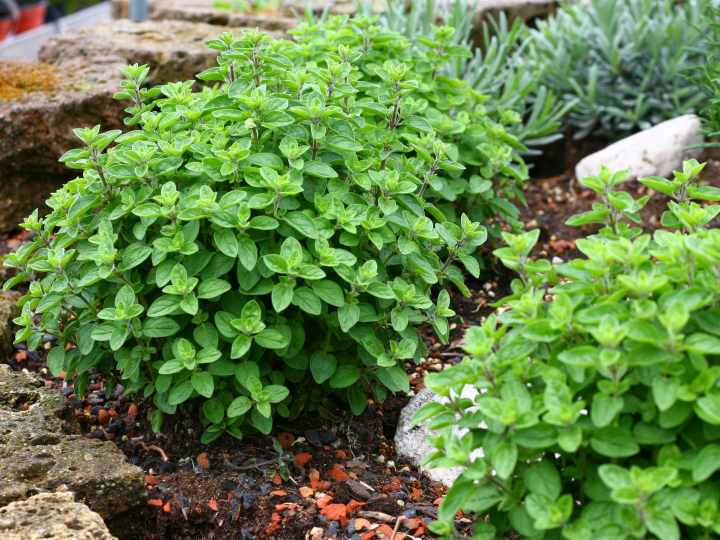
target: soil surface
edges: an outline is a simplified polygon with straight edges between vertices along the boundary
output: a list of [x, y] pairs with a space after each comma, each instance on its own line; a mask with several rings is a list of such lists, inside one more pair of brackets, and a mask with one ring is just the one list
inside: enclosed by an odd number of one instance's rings
[[[456, 312], [449, 345], [440, 345], [429, 326], [420, 328], [430, 352], [422, 365], [405, 364], [412, 388], [411, 394], [391, 396], [381, 404], [368, 399], [367, 409], [359, 418], [341, 412], [338, 423], [316, 416], [301, 417], [288, 426], [279, 419], [270, 436], [250, 435], [241, 440], [225, 436], [207, 445], [199, 442], [204, 429], [194, 413], [166, 417], [161, 435], [152, 434], [148, 419], [148, 407], [141, 401], [135, 405], [119, 386], [105, 399], [105, 378], [92, 375], [85, 396], [75, 396], [71, 383], [50, 375], [44, 357], [53, 344], [49, 339], [39, 351], [28, 351], [20, 343], [6, 360], [14, 369], [38, 373], [47, 384], [70, 398], [87, 437], [113, 440], [133, 463], [143, 468], [146, 475], [148, 504], [135, 518], [145, 524], [144, 534], [151, 539], [251, 539], [292, 540], [330, 538], [362, 540], [391, 537], [397, 516], [406, 516], [395, 538], [436, 538], [426, 527], [436, 517], [438, 504], [446, 490], [396, 456], [393, 441], [400, 410], [423, 387], [424, 375], [461, 361], [465, 328], [482, 322], [493, 309], [490, 305], [508, 294], [513, 274], [492, 264], [481, 280], [470, 280], [471, 298], [452, 295], [452, 307]], [[566, 172], [565, 155], [544, 165], [553, 175], [528, 182], [525, 194], [529, 205], [521, 212], [528, 229], [541, 228], [542, 234], [534, 255], [557, 261], [581, 256], [575, 246], [576, 239], [597, 231], [597, 227], [567, 227], [564, 222], [571, 216], [591, 209], [596, 197]], [[644, 231], [653, 232], [668, 201], [654, 192], [642, 213]], [[720, 171], [720, 152], [714, 151], [703, 157], [708, 163], [701, 178], [716, 187]], [[0, 237], [0, 254], [17, 249], [28, 238], [15, 231]], [[471, 537], [473, 520], [459, 514], [458, 530]], [[111, 531], [120, 538], [131, 538], [125, 523], [109, 523]], [[636, 198], [646, 194], [646, 188], [637, 182], [629, 182], [624, 187]], [[282, 452], [275, 449], [274, 441], [280, 442]]]

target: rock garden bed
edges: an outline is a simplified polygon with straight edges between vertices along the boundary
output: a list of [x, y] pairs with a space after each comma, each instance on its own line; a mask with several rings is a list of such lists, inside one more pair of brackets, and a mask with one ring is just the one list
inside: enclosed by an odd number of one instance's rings
[[[279, 540], [315, 538], [363, 539], [389, 537], [398, 517], [405, 516], [396, 538], [436, 538], [425, 528], [437, 513], [437, 506], [446, 490], [443, 474], [432, 479], [407, 458], [398, 455], [394, 440], [402, 412], [416, 393], [424, 393], [423, 376], [458, 362], [462, 359], [465, 329], [483, 321], [494, 309], [488, 305], [508, 294], [511, 275], [503, 269], [485, 282], [470, 282], [471, 298], [452, 296], [452, 307], [458, 314], [448, 346], [439, 346], [429, 327], [421, 329], [429, 347], [429, 356], [421, 365], [405, 364], [413, 391], [408, 395], [391, 396], [383, 403], [372, 403], [359, 418], [338, 410], [335, 422], [311, 414], [286, 426], [281, 420], [269, 437], [254, 434], [239, 441], [225, 436], [207, 445], [200, 442], [203, 426], [193, 417], [171, 417], [160, 435], [152, 434], [145, 404], [134, 405], [118, 386], [105, 400], [105, 378], [92, 376], [85, 396], [75, 396], [72, 385], [48, 373], [45, 356], [51, 342], [38, 352], [25, 350], [23, 344], [16, 345], [6, 361], [15, 370], [37, 373], [45, 380], [46, 392], [61, 392], [73, 404], [66, 410], [78, 419], [84, 438], [76, 438], [77, 444], [105, 444], [91, 441], [113, 441], [131, 462], [144, 470], [145, 495], [141, 533], [154, 538], [265, 538]], [[542, 234], [534, 255], [556, 260], [579, 256], [575, 243], [578, 238], [594, 233], [598, 227], [571, 228], [564, 224], [568, 217], [590, 209], [596, 198], [569, 173], [531, 181], [525, 191], [529, 206], [522, 212], [529, 229], [539, 228]], [[656, 194], [642, 212], [649, 233], [657, 227], [665, 198]], [[714, 182], [720, 173], [720, 151], [710, 151], [701, 157], [709, 162], [702, 177]], [[135, 538], [139, 530], [109, 521], [110, 531], [120, 538]], [[16, 249], [27, 237], [6, 237], [0, 241], [0, 250]], [[632, 180], [626, 188], [635, 197], [645, 194], [645, 187]], [[472, 521], [459, 515], [457, 522], [459, 530], [470, 534]], [[283, 472], [282, 456], [291, 453], [296, 456]], [[565, 167], [564, 158], [556, 160], [557, 173]], [[272, 446], [275, 439], [283, 446], [280, 453]]]
[[[118, 68], [129, 63], [148, 64], [151, 85], [192, 79], [215, 64], [217, 52], [202, 45], [230, 27], [259, 26], [282, 38], [294, 22], [288, 2], [278, 9], [282, 17], [220, 9], [214, 2], [151, 1], [151, 22], [117, 21], [53, 38], [41, 51], [42, 64], [0, 66], [0, 196], [9, 201], [0, 221], [0, 261], [20, 249], [18, 265], [29, 280], [0, 295], [0, 536], [15, 538], [432, 540], [439, 537], [538, 538], [537, 529], [564, 527], [592, 501], [647, 509], [651, 521], [659, 506], [643, 507], [652, 494], [672, 485], [680, 469], [699, 473], [691, 437], [681, 443], [681, 424], [662, 426], [663, 402], [656, 384], [680, 383], [673, 373], [636, 370], [630, 386], [651, 386], [638, 390], [648, 407], [641, 408], [615, 388], [606, 396], [596, 375], [616, 383], [641, 361], [668, 369], [676, 343], [695, 355], [693, 370], [711, 372], [698, 358], [720, 355], [720, 339], [697, 332], [686, 341], [673, 341], [676, 332], [694, 328], [681, 320], [691, 294], [708, 294], [716, 275], [705, 272], [689, 290], [674, 267], [653, 290], [634, 283], [655, 269], [667, 270], [659, 249], [672, 236], [691, 252], [716, 241], [713, 230], [683, 235], [659, 232], [649, 250], [638, 234], [672, 229], [666, 212], [671, 195], [696, 215], [710, 216], [699, 225], [720, 228], [712, 199], [719, 200], [720, 148], [684, 150], [703, 141], [698, 118], [689, 114], [657, 125], [610, 146], [595, 135], [578, 143], [571, 138], [578, 124], [534, 158], [520, 151], [528, 109], [479, 108], [479, 92], [450, 92], [441, 50], [461, 63], [464, 47], [436, 28], [428, 50], [421, 53], [395, 34], [396, 44], [357, 35], [353, 58], [343, 44], [354, 39], [326, 25], [329, 33], [263, 48], [263, 37], [249, 31], [241, 41], [220, 36], [211, 46], [227, 50], [207, 79], [233, 81], [197, 95], [186, 92], [158, 102], [156, 112], [142, 116], [143, 133], [81, 136], [90, 148], [70, 155], [70, 163], [100, 177], [52, 197], [53, 216], [28, 233], [14, 225], [73, 173], [53, 161], [76, 143], [69, 128], [103, 122], [102, 129], [129, 129], [118, 122], [129, 103], [116, 100]], [[469, 399], [455, 401], [438, 419], [473, 436], [447, 443], [444, 463], [457, 468], [428, 470], [421, 464], [438, 432], [411, 425], [412, 414], [448, 389]], [[645, 306], [660, 306], [660, 324], [677, 314], [668, 346], [631, 328], [656, 349], [625, 343], [625, 304], [642, 320]], [[686, 452], [683, 464], [657, 457], [665, 482], [635, 500], [620, 500], [605, 472], [642, 491], [642, 472], [616, 469], [655, 465], [657, 454]], [[556, 9], [555, 1], [480, 2], [476, 9], [531, 19]], [[411, 60], [353, 76], [351, 64], [364, 54]], [[417, 77], [429, 101], [402, 103], [401, 82]], [[676, 192], [663, 179], [686, 163], [687, 177], [699, 175]], [[125, 97], [142, 84], [142, 68], [128, 67]], [[697, 411], [696, 426], [720, 424], [716, 409]], [[586, 513], [572, 527], [607, 531], [600, 514], [590, 529]], [[571, 259], [602, 254], [602, 268]], [[622, 174], [595, 173], [631, 169], [620, 190], [611, 194]], [[135, 94], [137, 117], [154, 107]], [[645, 257], [622, 254], [632, 238]], [[336, 50], [341, 63], [325, 62], [322, 51]], [[662, 430], [649, 436], [641, 430], [657, 419]], [[456, 482], [469, 460], [488, 453]], [[720, 401], [713, 381], [702, 391]], [[676, 527], [677, 509], [661, 509]], [[459, 364], [470, 350], [477, 362]], [[33, 241], [33, 259], [21, 246]], [[560, 126], [548, 119], [547, 136]], [[640, 225], [627, 231], [623, 218]], [[0, 269], [1, 282], [14, 270]]]

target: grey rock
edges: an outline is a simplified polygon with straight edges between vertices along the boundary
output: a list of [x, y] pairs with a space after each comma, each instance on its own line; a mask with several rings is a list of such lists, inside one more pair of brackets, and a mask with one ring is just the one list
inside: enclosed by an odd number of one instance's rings
[[8, 365], [0, 365], [0, 506], [28, 498], [42, 492], [57, 490], [62, 485], [106, 519], [122, 515], [141, 506], [146, 499], [144, 475], [140, 468], [129, 464], [126, 458], [113, 443], [83, 437], [72, 406], [67, 399], [55, 390], [45, 388], [39, 379], [31, 375], [13, 372]]
[[[261, 13], [243, 12], [215, 7], [216, 0], [148, 0], [149, 8], [149, 20], [180, 20], [212, 24], [211, 25], [252, 28], [258, 28], [264, 31], [277, 31], [283, 33], [290, 29], [298, 27], [298, 23], [290, 10], [281, 9], [276, 13]], [[124, 19], [128, 17], [129, 0], [111, 0], [112, 11], [114, 19]], [[298, 11], [302, 12], [305, 7], [304, 3]]]
[[133, 22], [125, 19], [96, 25], [54, 36], [43, 45], [39, 52], [39, 60], [56, 64], [64, 58], [87, 58], [96, 63], [113, 65], [113, 69], [136, 63], [149, 65], [148, 83], [154, 85], [194, 79], [195, 75], [211, 67], [216, 67], [219, 51], [205, 47], [204, 41], [216, 38], [221, 32], [231, 30], [239, 34], [241, 25], [235, 28], [222, 28], [209, 24], [176, 20]]
[[603, 164], [614, 172], [627, 169], [631, 170], [629, 178], [640, 178], [650, 176], [671, 177], [674, 170], [682, 170], [682, 162], [689, 159], [701, 157], [702, 149], [684, 150], [689, 146], [703, 143], [703, 136], [698, 134], [701, 127], [700, 119], [693, 115], [686, 115], [666, 121], [621, 140], [581, 160], [575, 170], [576, 178], [581, 182], [586, 175], [598, 175]]
[[252, 507], [252, 505], [257, 497], [257, 494], [253, 493], [245, 493], [243, 496], [243, 509], [248, 510]]
[[0, 536], [5, 540], [38, 540], [43, 539], [66, 540], [117, 540], [108, 530], [101, 517], [83, 504], [75, 501], [74, 494], [69, 492], [41, 493], [22, 501], [14, 502], [0, 509]]
[[[433, 480], [442, 482], [445, 486], [450, 487], [462, 472], [463, 467], [447, 468], [435, 468], [429, 469], [421, 464], [428, 455], [438, 451], [427, 442], [428, 437], [439, 435], [440, 430], [429, 430], [426, 422], [411, 427], [411, 419], [418, 410], [428, 403], [433, 402], [445, 403], [449, 400], [428, 389], [424, 389], [415, 395], [401, 412], [395, 438], [395, 447], [399, 456], [405, 458], [414, 465], [422, 472], [427, 470], [427, 475]], [[461, 396], [473, 400], [477, 394], [477, 390], [466, 385]], [[471, 454], [471, 458], [482, 457], [483, 453], [481, 447]], [[452, 431], [462, 436], [467, 433], [468, 429], [458, 430], [456, 425]]]

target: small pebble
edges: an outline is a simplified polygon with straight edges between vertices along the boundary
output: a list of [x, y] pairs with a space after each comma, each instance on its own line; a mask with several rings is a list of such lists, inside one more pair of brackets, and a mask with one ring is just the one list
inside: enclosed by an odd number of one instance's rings
[[69, 399], [72, 404], [77, 408], [82, 407], [82, 400], [81, 400], [76, 396], [72, 395]]
[[239, 502], [235, 499], [231, 499], [230, 501], [231, 513], [231, 519], [234, 521], [237, 517], [240, 511], [240, 506]]
[[256, 494], [252, 493], [245, 493], [243, 497], [243, 509], [247, 510], [250, 509], [257, 496]]
[[235, 491], [238, 487], [238, 483], [232, 480], [228, 479], [225, 479], [221, 480], [221, 487], [224, 489], [228, 491]]
[[327, 431], [323, 432], [320, 437], [321, 441], [325, 444], [329, 444], [333, 442], [337, 439], [337, 434], [330, 430]]

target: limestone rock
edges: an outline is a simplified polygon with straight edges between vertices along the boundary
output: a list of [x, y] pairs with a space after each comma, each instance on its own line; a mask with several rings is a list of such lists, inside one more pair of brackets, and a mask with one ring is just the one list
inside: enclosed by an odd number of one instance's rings
[[685, 115], [674, 119], [666, 121], [621, 140], [585, 158], [579, 162], [575, 170], [576, 178], [581, 181], [585, 176], [598, 174], [602, 164], [614, 171], [631, 169], [630, 178], [640, 178], [650, 176], [671, 177], [674, 170], [682, 170], [682, 161], [700, 157], [702, 149], [684, 150], [689, 146], [704, 142], [703, 136], [697, 134], [701, 127], [700, 119], [693, 115]]
[[[275, 14], [269, 13], [261, 13], [243, 12], [215, 7], [216, 0], [148, 0], [149, 20], [180, 20], [222, 26], [253, 28], [264, 30], [283, 32], [299, 26], [291, 11], [285, 10]], [[111, 0], [113, 18], [127, 18], [129, 7], [129, 0]], [[299, 11], [304, 10], [304, 3]]]
[[[418, 410], [428, 403], [433, 402], [445, 403], [449, 400], [428, 389], [424, 389], [414, 396], [401, 412], [395, 438], [395, 447], [398, 455], [407, 459], [421, 471], [427, 471], [429, 477], [436, 481], [442, 482], [445, 486], [450, 487], [462, 472], [462, 467], [448, 468], [428, 468], [422, 465], [422, 461], [429, 455], [438, 451], [427, 442], [428, 437], [440, 435], [440, 430], [429, 430], [426, 422], [411, 427], [411, 419]], [[467, 386], [463, 389], [462, 398], [473, 399], [477, 394], [477, 389]], [[473, 451], [471, 458], [482, 457], [483, 453], [481, 448]], [[468, 432], [467, 428], [459, 431], [456, 425], [452, 430], [461, 436]]]
[[17, 305], [17, 301], [20, 297], [19, 293], [15, 291], [8, 291], [6, 292], [0, 292], [0, 356], [5, 357], [11, 354], [13, 341], [11, 332], [12, 320], [20, 315], [21, 310]]
[[130, 464], [120, 450], [110, 441], [103, 442], [83, 437], [72, 406], [69, 401], [55, 390], [45, 388], [39, 379], [31, 375], [13, 372], [8, 365], [0, 365], [0, 506], [47, 491], [54, 491], [63, 485], [105, 519], [110, 519], [135, 509], [145, 501], [145, 484], [142, 470]]
[[118, 20], [56, 35], [45, 43], [39, 53], [39, 60], [55, 64], [66, 58], [80, 57], [89, 59], [94, 63], [110, 64], [116, 70], [129, 64], [147, 64], [150, 68], [148, 83], [154, 85], [195, 79], [196, 74], [217, 65], [216, 58], [219, 52], [205, 46], [204, 41], [216, 38], [223, 31], [234, 30], [239, 34], [239, 28], [219, 28], [215, 25], [177, 20], [134, 22], [127, 20]]
[[[283, 0], [282, 5], [282, 10], [283, 14], [289, 17], [294, 16], [294, 13], [302, 14], [306, 8], [306, 6], [310, 8], [315, 15], [321, 15], [326, 8], [331, 15], [354, 15], [357, 11], [355, 3], [351, 0]], [[384, 7], [382, 0], [373, 0], [373, 13], [381, 13]]]
[[[267, 30], [285, 31], [297, 27], [296, 13], [301, 15], [308, 6], [315, 15], [321, 15], [326, 8], [330, 15], [354, 15], [356, 11], [355, 3], [351, 0], [282, 0], [277, 14], [242, 12], [213, 7], [217, 0], [148, 0], [149, 8], [149, 18], [154, 20], [169, 19], [202, 22], [224, 26], [242, 26]], [[558, 0], [478, 0], [476, 7], [472, 36], [475, 43], [482, 43], [482, 22], [486, 16], [497, 17], [500, 12], [504, 12], [511, 21], [518, 17], [527, 21], [539, 17], [543, 17], [555, 12], [562, 2]], [[128, 17], [129, 0], [111, 0], [113, 17], [117, 19]], [[373, 0], [373, 13], [380, 13], [383, 9], [383, 0]], [[577, 0], [567, 0], [568, 4]]]
[[14, 502], [0, 509], [0, 537], [6, 540], [39, 540], [43, 539], [66, 540], [117, 540], [109, 532], [101, 517], [84, 504], [74, 501], [74, 494], [69, 492], [39, 494], [22, 501]]
[[0, 101], [0, 234], [13, 229], [37, 207], [46, 214], [45, 200], [66, 182], [78, 176], [78, 171], [70, 169], [57, 161], [67, 151], [81, 145], [73, 132], [73, 128], [101, 125], [103, 131], [123, 128], [124, 108], [129, 105], [111, 97], [119, 90], [120, 73], [104, 64], [94, 64], [84, 58], [60, 58], [64, 64], [58, 68], [58, 81], [54, 90], [28, 93], [16, 101]]

